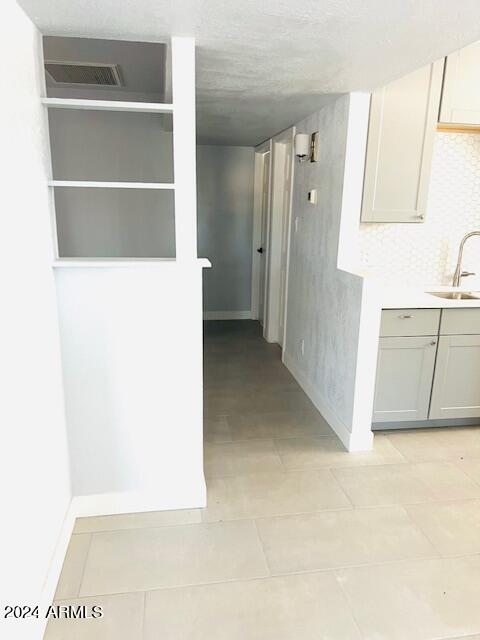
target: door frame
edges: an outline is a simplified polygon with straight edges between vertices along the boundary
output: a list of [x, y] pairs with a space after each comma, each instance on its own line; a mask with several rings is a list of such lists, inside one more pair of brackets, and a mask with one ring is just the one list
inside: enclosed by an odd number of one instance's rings
[[[288, 281], [289, 253], [290, 244], [294, 162], [293, 148], [295, 128], [291, 127], [273, 137], [271, 141], [270, 174], [270, 204], [268, 212], [266, 270], [264, 338], [269, 342], [284, 345], [287, 321]], [[287, 145], [291, 145], [291, 165], [288, 172], [290, 176], [289, 195], [289, 202], [284, 207], [284, 199], [286, 179], [286, 167], [285, 158]], [[287, 235], [286, 242], [287, 260], [283, 296], [281, 277], [282, 253], [282, 242], [285, 227]], [[283, 298], [284, 327], [281, 335], [280, 325], [281, 303]]]
[[[280, 134], [280, 138], [285, 146], [290, 145], [290, 160], [288, 168], [286, 162], [284, 166], [284, 179], [282, 199], [283, 207], [281, 237], [281, 267], [283, 259], [283, 253], [285, 253], [285, 278], [282, 287], [282, 282], [279, 283], [280, 289], [279, 330], [279, 342], [281, 345], [283, 354], [286, 337], [287, 320], [288, 298], [288, 285], [290, 258], [291, 234], [293, 194], [294, 180], [295, 158], [294, 148], [295, 127], [291, 127]], [[288, 200], [283, 200], [286, 191], [288, 191]], [[283, 327], [280, 321], [283, 312]], [[282, 249], [285, 242], [285, 250]]]
[[[253, 319], [259, 319], [259, 304], [261, 287], [264, 287], [264, 312], [263, 335], [268, 342], [277, 343], [284, 347], [286, 335], [288, 299], [288, 282], [291, 236], [292, 204], [295, 160], [294, 149], [295, 127], [290, 127], [255, 148], [254, 210], [253, 225], [252, 266], [252, 290], [251, 313]], [[260, 256], [256, 253], [261, 241], [262, 222], [263, 170], [264, 156], [270, 151], [269, 188], [269, 198], [267, 210], [267, 234], [263, 257], [265, 261], [265, 281], [261, 282]], [[285, 149], [286, 145], [291, 145], [291, 165], [289, 169], [289, 200], [285, 209], [284, 204], [285, 182], [286, 178]], [[281, 276], [282, 244], [286, 233], [286, 263], [283, 297]], [[283, 329], [280, 328], [281, 304], [283, 298]]]
[[[262, 215], [265, 153], [270, 153], [270, 173], [268, 181], [267, 228], [268, 231], [268, 220], [271, 203], [271, 181], [272, 155], [272, 141], [268, 140], [255, 148], [254, 191], [253, 227], [252, 240], [252, 276], [251, 299], [251, 315], [252, 319], [259, 320], [259, 309], [261, 289], [264, 288], [264, 309], [265, 311], [266, 293], [267, 265], [265, 263], [265, 281], [261, 283], [261, 257], [257, 250], [260, 247], [262, 239]], [[263, 257], [266, 262], [267, 255], [267, 247], [263, 247], [264, 251]]]

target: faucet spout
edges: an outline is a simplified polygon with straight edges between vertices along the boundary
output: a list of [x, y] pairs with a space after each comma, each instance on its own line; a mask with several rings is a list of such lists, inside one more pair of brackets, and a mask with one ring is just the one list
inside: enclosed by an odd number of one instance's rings
[[480, 231], [473, 231], [466, 234], [463, 238], [460, 244], [457, 262], [456, 267], [453, 278], [452, 287], [460, 287], [460, 282], [462, 275], [462, 270], [461, 266], [463, 255], [464, 246], [467, 240], [471, 237], [476, 236], [480, 236]]

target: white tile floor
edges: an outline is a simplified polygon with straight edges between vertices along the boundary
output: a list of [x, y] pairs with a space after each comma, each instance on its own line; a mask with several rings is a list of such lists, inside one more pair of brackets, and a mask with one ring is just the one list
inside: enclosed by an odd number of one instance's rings
[[50, 621], [45, 640], [445, 640], [480, 640], [480, 428], [431, 430], [376, 435], [373, 453], [348, 454], [281, 363], [279, 349], [262, 341], [256, 322], [207, 323], [205, 350], [205, 466], [209, 496], [207, 509], [90, 518], [77, 521], [56, 594], [59, 603], [103, 604], [105, 617], [96, 620]]

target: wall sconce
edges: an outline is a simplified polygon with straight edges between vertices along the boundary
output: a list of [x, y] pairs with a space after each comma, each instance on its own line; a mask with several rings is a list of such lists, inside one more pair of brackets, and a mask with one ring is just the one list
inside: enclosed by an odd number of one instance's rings
[[319, 133], [318, 131], [311, 134], [307, 134], [299, 133], [295, 135], [295, 140], [294, 144], [295, 150], [295, 154], [298, 158], [300, 163], [309, 160], [312, 162], [318, 162], [318, 151]]

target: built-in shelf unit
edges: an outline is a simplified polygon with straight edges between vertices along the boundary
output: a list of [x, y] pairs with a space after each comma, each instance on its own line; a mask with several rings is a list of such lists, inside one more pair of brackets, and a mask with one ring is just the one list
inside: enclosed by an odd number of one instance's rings
[[[48, 183], [54, 194], [55, 209], [54, 222], [57, 245], [56, 265], [63, 259], [86, 260], [100, 260], [102, 265], [110, 259], [180, 259], [196, 257], [196, 206], [194, 133], [195, 129], [194, 68], [192, 52], [186, 50], [190, 44], [184, 38], [173, 38], [171, 46], [171, 71], [165, 70], [165, 77], [171, 77], [171, 102], [161, 102], [49, 97], [43, 97], [42, 102], [49, 113], [53, 179]], [[104, 134], [106, 145], [104, 162], [109, 172], [117, 172], [120, 179], [104, 180], [93, 174], [101, 154], [97, 152], [103, 140], [92, 133], [93, 126], [100, 126], [98, 118], [107, 116], [77, 116], [90, 119], [79, 124], [75, 115], [57, 118], [63, 128], [57, 136], [52, 135], [57, 111], [72, 112], [104, 112], [114, 114], [112, 118], [122, 118], [122, 113], [131, 114], [130, 118], [143, 118], [144, 136], [146, 123], [157, 134], [162, 127], [168, 146], [160, 152], [168, 155], [170, 179], [164, 181], [138, 180], [138, 175], [149, 162], [147, 158], [138, 163], [138, 156], [145, 147], [150, 154], [154, 136], [136, 140], [135, 133], [124, 134], [132, 120], [118, 127], [118, 136], [110, 131]], [[115, 242], [115, 234], [122, 239], [122, 246], [104, 250], [98, 242], [89, 250], [89, 229], [93, 237], [95, 230], [92, 218], [95, 207], [98, 211], [99, 225], [103, 225], [102, 238], [108, 237], [108, 225], [112, 225], [111, 242]], [[71, 154], [83, 154], [82, 169], [88, 176], [64, 175], [74, 158]], [[170, 247], [166, 254], [161, 252], [166, 241], [159, 242], [159, 249], [151, 252], [152, 238], [163, 232], [171, 234]], [[77, 235], [81, 238], [77, 247], [71, 237], [67, 243], [63, 234], [73, 234], [83, 225]], [[131, 169], [134, 176], [128, 175], [129, 145], [135, 146]], [[159, 195], [156, 202], [146, 193], [150, 191], [172, 193], [171, 197]], [[147, 240], [148, 248], [137, 253], [135, 249], [141, 241], [142, 233]], [[91, 168], [88, 159], [89, 145], [94, 150]], [[157, 208], [158, 218], [153, 217], [151, 207]], [[137, 223], [146, 227], [128, 230]], [[65, 147], [70, 143], [72, 148], [55, 149], [56, 145]], [[191, 60], [190, 70], [186, 68], [185, 60]], [[74, 126], [70, 128], [68, 118], [73, 118]], [[169, 121], [146, 120], [159, 117]], [[94, 195], [100, 191], [106, 192], [99, 197]], [[85, 126], [85, 140], [81, 135]], [[72, 144], [73, 132], [77, 136]], [[149, 164], [155, 165], [155, 157]], [[157, 173], [162, 170], [154, 167]]]

